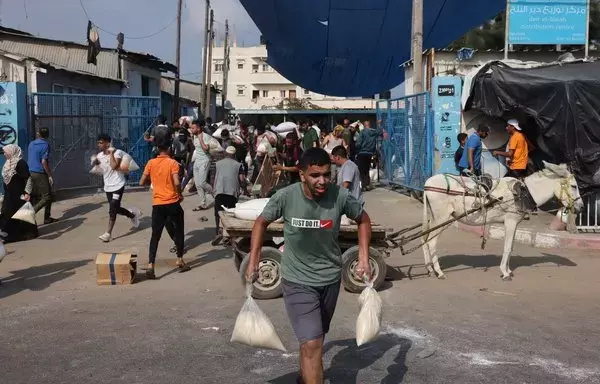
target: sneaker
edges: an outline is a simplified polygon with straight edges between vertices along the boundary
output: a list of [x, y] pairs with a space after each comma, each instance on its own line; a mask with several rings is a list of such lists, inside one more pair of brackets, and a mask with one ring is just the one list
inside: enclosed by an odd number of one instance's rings
[[140, 221], [142, 214], [142, 213], [139, 209], [135, 208], [131, 208], [130, 210], [134, 215], [135, 216], [131, 219], [132, 225], [132, 226], [134, 229], [138, 229], [140, 225]]
[[106, 243], [106, 242], [110, 242], [111, 238], [111, 235], [107, 232], [97, 237], [101, 240]]

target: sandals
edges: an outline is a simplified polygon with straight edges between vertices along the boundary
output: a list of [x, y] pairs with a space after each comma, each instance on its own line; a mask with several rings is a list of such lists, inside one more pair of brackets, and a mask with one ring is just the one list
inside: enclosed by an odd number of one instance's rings
[[199, 206], [195, 208], [191, 211], [196, 212], [197, 212], [205, 210], [209, 209], [208, 208], [208, 206], [204, 205], [203, 206]]
[[191, 267], [182, 260], [181, 261], [177, 261], [176, 265], [177, 265], [179, 269], [179, 273], [181, 273], [186, 272], [191, 270]]

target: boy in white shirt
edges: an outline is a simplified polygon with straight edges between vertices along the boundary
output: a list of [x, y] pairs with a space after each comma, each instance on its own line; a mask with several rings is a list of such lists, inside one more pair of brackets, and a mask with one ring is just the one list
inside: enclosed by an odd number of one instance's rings
[[127, 217], [131, 220], [133, 228], [137, 229], [140, 223], [141, 211], [135, 208], [128, 210], [122, 207], [121, 204], [126, 182], [125, 175], [119, 170], [124, 152], [111, 147], [111, 137], [106, 134], [99, 134], [97, 141], [97, 145], [100, 152], [96, 157], [92, 164], [101, 168], [103, 174], [104, 184], [104, 188], [109, 204], [109, 222], [107, 232], [99, 236], [100, 241], [107, 242], [111, 240], [112, 231], [116, 220], [117, 215], [122, 215]]

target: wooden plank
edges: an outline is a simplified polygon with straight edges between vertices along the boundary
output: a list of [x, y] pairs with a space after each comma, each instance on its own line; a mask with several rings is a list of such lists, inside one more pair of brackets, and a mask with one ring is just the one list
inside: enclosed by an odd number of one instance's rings
[[[221, 223], [231, 237], [248, 237], [251, 232], [255, 221], [244, 220], [238, 219], [225, 212], [220, 212], [221, 219]], [[348, 240], [358, 240], [358, 226], [353, 224], [354, 225], [344, 225], [340, 226], [339, 237]], [[283, 237], [283, 231], [284, 223], [279, 223], [273, 222], [267, 228], [267, 234], [271, 237]], [[372, 226], [372, 240], [383, 240], [386, 236], [386, 229], [376, 224]]]
[[258, 175], [255, 183], [252, 189], [252, 193], [264, 198], [272, 188], [278, 184], [280, 176], [280, 172], [276, 172], [273, 168], [273, 162], [270, 155], [266, 155], [262, 163], [260, 171]]

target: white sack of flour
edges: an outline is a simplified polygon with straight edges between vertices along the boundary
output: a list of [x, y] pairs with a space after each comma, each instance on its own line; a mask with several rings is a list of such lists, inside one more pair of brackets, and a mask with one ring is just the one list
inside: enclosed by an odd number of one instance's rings
[[259, 307], [251, 295], [252, 284], [248, 284], [247, 289], [247, 298], [237, 317], [230, 342], [235, 343], [239, 343], [253, 347], [259, 348], [279, 350], [285, 352], [287, 352], [275, 330], [273, 325], [267, 316]]
[[382, 300], [380, 296], [373, 287], [372, 283], [368, 283], [367, 286], [358, 298], [360, 310], [356, 323], [356, 338], [357, 346], [360, 346], [374, 340], [378, 335], [380, 331], [382, 314]]

